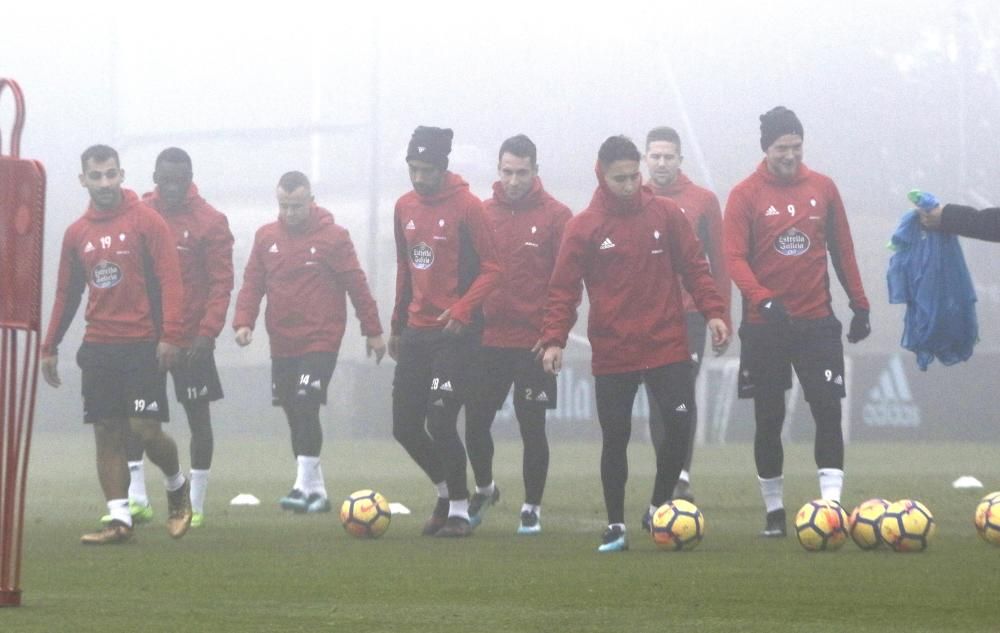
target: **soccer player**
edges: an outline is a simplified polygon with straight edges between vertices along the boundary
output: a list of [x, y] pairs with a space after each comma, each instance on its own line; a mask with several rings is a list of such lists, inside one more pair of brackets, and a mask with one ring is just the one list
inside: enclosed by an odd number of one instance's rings
[[397, 362], [393, 386], [393, 435], [437, 488], [438, 501], [423, 529], [424, 536], [465, 537], [471, 534], [465, 448], [457, 430], [457, 418], [467, 391], [468, 366], [479, 345], [482, 320], [474, 317], [488, 295], [500, 284], [502, 273], [492, 233], [480, 200], [470, 193], [466, 180], [447, 170], [453, 135], [451, 129], [417, 126], [410, 140], [406, 157], [413, 189], [398, 199], [394, 212], [397, 270], [395, 302], [388, 353]]
[[[209, 403], [222, 398], [223, 394], [214, 358], [215, 341], [224, 326], [233, 286], [233, 239], [226, 216], [202, 199], [194, 182], [191, 157], [182, 149], [172, 147], [164, 150], [157, 156], [153, 176], [155, 191], [143, 195], [143, 201], [161, 214], [171, 230], [180, 264], [184, 293], [184, 326], [182, 347], [178, 362], [170, 371], [173, 377], [176, 398], [184, 408], [191, 433], [190, 443], [192, 527], [201, 527], [204, 520], [204, 505], [214, 448]], [[130, 436], [128, 468], [130, 472], [129, 504], [134, 520], [148, 520], [153, 514], [146, 493], [141, 445]]]
[[272, 360], [272, 402], [284, 410], [290, 430], [292, 450], [298, 467], [291, 491], [278, 502], [283, 509], [299, 513], [327, 512], [331, 510], [320, 463], [323, 438], [319, 415], [320, 406], [326, 403], [328, 385], [332, 376], [346, 325], [346, 294], [350, 299], [366, 339], [366, 354], [379, 364], [385, 351], [378, 311], [347, 231], [335, 223], [333, 214], [315, 204], [309, 180], [302, 172], [292, 171], [281, 176], [277, 186], [278, 220], [258, 228], [237, 299], [233, 325], [239, 346], [250, 345], [262, 298], [268, 297], [265, 318]]
[[[649, 131], [646, 138], [646, 152], [644, 157], [650, 178], [649, 185], [654, 194], [671, 198], [679, 206], [695, 232], [708, 259], [717, 290], [726, 307], [724, 319], [730, 325], [730, 281], [724, 262], [722, 242], [722, 216], [718, 199], [712, 192], [693, 183], [681, 169], [683, 158], [681, 141], [677, 131], [670, 127], [658, 127]], [[690, 355], [696, 380], [705, 350], [706, 336], [706, 320], [697, 309], [689, 293], [682, 289]], [[690, 475], [697, 421], [697, 407], [693, 404], [690, 411], [691, 434], [686, 441], [686, 456], [677, 486], [671, 497], [695, 501], [690, 482]], [[650, 423], [650, 433], [654, 450], [659, 450], [663, 440], [661, 425]], [[650, 397], [650, 422], [661, 416], [655, 399]], [[648, 514], [643, 517], [643, 529], [649, 528]]]
[[187, 532], [192, 518], [189, 483], [180, 469], [176, 444], [160, 425], [169, 420], [164, 371], [174, 364], [183, 339], [183, 290], [177, 254], [169, 227], [158, 213], [141, 202], [135, 193], [122, 187], [124, 176], [117, 152], [109, 146], [95, 145], [82, 152], [80, 182], [91, 198], [85, 214], [66, 229], [62, 246], [54, 307], [42, 351], [41, 367], [45, 380], [55, 388], [61, 384], [58, 369], [58, 347], [79, 306], [84, 289], [88, 288], [85, 337], [76, 357], [81, 370], [85, 422], [94, 425], [98, 476], [111, 519], [100, 531], [83, 535], [80, 542], [90, 545], [117, 544], [132, 540], [133, 524], [128, 502], [127, 434], [131, 431], [141, 438], [144, 450], [165, 475], [168, 503], [167, 529], [171, 537], [180, 538]]
[[725, 304], [716, 289], [700, 245], [682, 211], [672, 200], [657, 196], [641, 184], [639, 149], [625, 136], [611, 136], [600, 147], [596, 169], [598, 185], [588, 208], [568, 221], [548, 291], [541, 341], [544, 368], [553, 375], [561, 369], [562, 353], [582, 295], [582, 284], [586, 284], [590, 305], [588, 326], [598, 416], [603, 438], [601, 474], [608, 521], [598, 552], [615, 552], [628, 549], [624, 519], [625, 490], [628, 474], [627, 447], [631, 431], [631, 413], [639, 382], [646, 382], [662, 413], [658, 423], [665, 426], [664, 448], [659, 451], [650, 512], [668, 500], [677, 483], [686, 450], [694, 388], [681, 290], [682, 283], [704, 315], [716, 350], [728, 343], [729, 332], [724, 320]]
[[841, 424], [841, 400], [845, 395], [842, 327], [832, 311], [827, 258], [828, 251], [836, 274], [847, 294], [854, 314], [847, 339], [854, 344], [870, 334], [869, 303], [862, 286], [845, 209], [833, 180], [808, 168], [802, 163], [804, 134], [802, 124], [792, 110], [779, 106], [760, 116], [760, 144], [765, 156], [753, 174], [734, 187], [727, 201], [724, 223], [724, 241], [729, 273], [743, 295], [743, 319], [740, 327], [741, 353], [738, 392], [740, 398], [753, 398], [756, 424], [754, 453], [759, 483], [767, 515], [762, 537], [783, 537], [786, 533], [786, 515], [783, 503], [783, 450], [780, 436], [785, 416], [785, 391], [791, 387], [791, 369], [797, 373], [816, 424], [814, 452], [822, 498], [839, 502], [843, 485], [844, 447]]
[[548, 471], [549, 449], [545, 431], [546, 410], [556, 407], [556, 382], [554, 376], [543, 371], [534, 349], [539, 339], [546, 292], [565, 224], [571, 216], [570, 210], [546, 192], [538, 175], [536, 145], [526, 135], [517, 135], [504, 141], [499, 150], [498, 163], [499, 180], [493, 184], [493, 196], [484, 202], [485, 211], [493, 230], [505, 273], [500, 287], [488, 297], [484, 305], [485, 322], [481, 350], [473, 370], [475, 384], [466, 406], [466, 446], [476, 482], [476, 492], [471, 497], [469, 512], [472, 523], [478, 525], [485, 509], [499, 500], [500, 492], [493, 479], [492, 466], [494, 449], [490, 427], [513, 384], [513, 401], [523, 443], [522, 467], [525, 497], [520, 516], [519, 535], [540, 533], [541, 501]]

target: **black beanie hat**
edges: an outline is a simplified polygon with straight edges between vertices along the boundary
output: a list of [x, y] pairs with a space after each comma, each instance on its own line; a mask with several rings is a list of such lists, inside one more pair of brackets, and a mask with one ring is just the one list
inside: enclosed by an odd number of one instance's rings
[[453, 133], [451, 129], [434, 127], [418, 126], [413, 133], [407, 149], [406, 161], [417, 160], [429, 163], [442, 169], [447, 169], [448, 159], [452, 146]]
[[761, 149], [766, 152], [771, 145], [780, 137], [787, 134], [794, 134], [804, 138], [803, 126], [793, 111], [782, 106], [777, 106], [759, 117], [761, 123], [760, 127], [761, 133]]

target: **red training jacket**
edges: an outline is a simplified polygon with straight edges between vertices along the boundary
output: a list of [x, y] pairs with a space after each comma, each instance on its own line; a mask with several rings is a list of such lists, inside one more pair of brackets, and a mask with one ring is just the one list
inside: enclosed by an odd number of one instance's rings
[[333, 214], [314, 204], [304, 226], [288, 227], [280, 220], [264, 225], [256, 233], [253, 247], [245, 270], [243, 284], [237, 298], [233, 328], [254, 327], [262, 297], [267, 296], [265, 323], [270, 338], [271, 358], [297, 357], [312, 352], [338, 352], [346, 325], [346, 292], [352, 302], [364, 336], [376, 336], [382, 333], [377, 307], [357, 258], [349, 233], [334, 222]]
[[233, 238], [226, 216], [208, 203], [199, 195], [196, 185], [191, 183], [183, 207], [176, 210], [166, 210], [157, 190], [143, 195], [143, 201], [161, 214], [171, 230], [180, 264], [184, 293], [184, 346], [189, 347], [197, 336], [216, 338], [224, 326], [234, 283], [233, 260]]
[[572, 216], [569, 209], [546, 192], [540, 179], [536, 177], [533, 187], [520, 199], [512, 201], [507, 197], [500, 182], [493, 183], [493, 197], [484, 202], [484, 210], [493, 229], [497, 248], [504, 270], [502, 283], [486, 300], [483, 307], [486, 322], [481, 342], [487, 346], [531, 349], [539, 340], [548, 285], [555, 263], [565, 224]]
[[854, 253], [853, 244], [845, 210], [837, 187], [829, 177], [809, 170], [803, 163], [792, 181], [781, 180], [768, 171], [766, 161], [762, 161], [756, 171], [733, 189], [727, 202], [724, 224], [724, 238], [728, 270], [744, 298], [744, 318], [753, 323], [764, 322], [756, 307], [765, 299], [779, 298], [792, 318], [817, 319], [832, 314], [827, 259], [828, 250], [837, 275], [849, 298], [851, 309], [869, 309]]
[[581, 282], [586, 284], [590, 304], [588, 334], [592, 349], [592, 370], [594, 375], [622, 373], [657, 367], [690, 359], [681, 293], [681, 280], [707, 319], [724, 318], [725, 306], [716, 289], [700, 244], [679, 207], [669, 199], [656, 196], [644, 185], [627, 204], [608, 192], [598, 165], [598, 187], [589, 206], [568, 222], [550, 283], [544, 317], [542, 344], [564, 347], [575, 318], [582, 291]]
[[89, 287], [85, 317], [87, 325], [83, 341], [98, 343], [123, 343], [161, 340], [179, 346], [183, 341], [183, 290], [177, 253], [173, 246], [169, 227], [157, 212], [141, 202], [135, 192], [122, 188], [122, 202], [115, 210], [101, 211], [89, 205], [83, 216], [71, 224], [65, 232], [61, 251], [55, 300], [42, 352], [46, 356], [54, 355], [79, 306], [84, 289]]
[[447, 322], [436, 320], [446, 309], [450, 309], [450, 317], [463, 324], [469, 324], [485, 299], [501, 282], [502, 272], [493, 237], [479, 199], [469, 192], [468, 184], [458, 175], [446, 171], [440, 191], [426, 197], [413, 190], [405, 194], [396, 202], [394, 217], [397, 264], [396, 295], [391, 325], [392, 335], [399, 335], [404, 327], [430, 329], [443, 328]]
[[[648, 183], [654, 194], [671, 198], [681, 209], [701, 243], [705, 254], [708, 259], [717, 290], [725, 305], [726, 313], [724, 318], [726, 323], [730, 325], [731, 281], [725, 264], [722, 233], [722, 215], [719, 201], [713, 192], [694, 183], [680, 170], [673, 183], [666, 187], [658, 187], [652, 180]], [[688, 291], [681, 289], [685, 310], [690, 313], [698, 311]]]

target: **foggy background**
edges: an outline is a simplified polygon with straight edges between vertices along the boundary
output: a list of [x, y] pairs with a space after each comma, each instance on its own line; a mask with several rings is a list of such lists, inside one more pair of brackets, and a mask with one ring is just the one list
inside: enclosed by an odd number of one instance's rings
[[[404, 161], [406, 144], [415, 125], [451, 127], [456, 132], [450, 168], [465, 177], [479, 197], [490, 195], [500, 142], [518, 132], [536, 141], [544, 186], [578, 213], [597, 186], [593, 168], [599, 144], [611, 134], [626, 133], [641, 146], [649, 128], [671, 124], [682, 135], [685, 173], [717, 194], [724, 208], [728, 192], [761, 161], [758, 115], [779, 104], [793, 108], [805, 125], [805, 164], [834, 178], [845, 201], [865, 287], [872, 304], [873, 335], [862, 344], [846, 346], [852, 368], [868, 368], [870, 376], [852, 389], [858, 402], [899, 404], [941, 407], [941, 427], [975, 425], [978, 430], [958, 437], [996, 437], [996, 418], [987, 396], [1000, 377], [1000, 278], [996, 275], [997, 245], [963, 239], [963, 248], [979, 294], [980, 342], [969, 363], [915, 374], [913, 355], [900, 349], [903, 306], [888, 306], [885, 279], [888, 239], [908, 204], [904, 194], [913, 187], [935, 192], [940, 199], [980, 206], [1000, 205], [1000, 8], [988, 0], [962, 2], [894, 1], [879, 2], [691, 2], [574, 3], [571, 11], [546, 3], [430, 3], [341, 8], [337, 3], [286, 2], [240, 11], [207, 3], [134, 3], [119, 7], [58, 7], [37, 1], [29, 8], [5, 9], [0, 48], [0, 76], [15, 78], [25, 91], [28, 111], [21, 156], [42, 160], [49, 172], [43, 316], [47, 327], [62, 233], [88, 202], [78, 182], [79, 154], [92, 143], [107, 143], [119, 149], [129, 189], [149, 191], [154, 158], [164, 146], [179, 145], [191, 154], [201, 195], [228, 215], [235, 238], [236, 296], [255, 229], [277, 217], [274, 187], [281, 173], [297, 168], [311, 176], [317, 201], [349, 229], [376, 296], [385, 329], [392, 309], [395, 269], [392, 224], [393, 202], [410, 188]], [[363, 343], [352, 312], [331, 390], [331, 418], [386, 430], [392, 361], [376, 370], [363, 362]], [[227, 324], [216, 350], [228, 399], [213, 408], [215, 419], [244, 418], [247, 407], [261, 417], [280, 419], [269, 409], [267, 339], [261, 320], [253, 346], [239, 350]], [[72, 358], [84, 330], [82, 309], [61, 347], [62, 390], [39, 387], [38, 428], [79, 428], [79, 373]], [[567, 349], [580, 380], [588, 380], [589, 349], [576, 342]], [[831, 273], [835, 310], [845, 324], [850, 316], [843, 290]], [[12, 107], [8, 98], [0, 109], [1, 130], [9, 132]], [[366, 395], [364, 409], [355, 404], [359, 387]], [[738, 358], [737, 342], [721, 362]], [[739, 320], [739, 300], [734, 290], [734, 322]]]

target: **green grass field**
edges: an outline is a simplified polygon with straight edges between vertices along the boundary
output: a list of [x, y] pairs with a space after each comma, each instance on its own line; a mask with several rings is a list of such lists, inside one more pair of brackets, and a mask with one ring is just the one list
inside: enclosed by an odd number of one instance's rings
[[[93, 468], [92, 438], [84, 434], [37, 434], [33, 446], [22, 579], [23, 607], [0, 610], [0, 632], [232, 631], [570, 631], [883, 632], [999, 631], [1000, 550], [980, 541], [970, 523], [975, 503], [983, 493], [1000, 488], [1000, 463], [997, 445], [849, 445], [845, 507], [872, 496], [918, 498], [927, 504], [939, 522], [936, 538], [924, 554], [865, 553], [849, 542], [840, 552], [809, 554], [793, 538], [764, 541], [755, 537], [763, 519], [749, 445], [703, 448], [696, 453], [695, 491], [707, 521], [707, 537], [694, 552], [659, 553], [637, 525], [652, 483], [651, 448], [642, 442], [632, 446], [628, 509], [631, 552], [601, 556], [594, 551], [605, 522], [598, 475], [598, 444], [561, 442], [553, 447], [541, 536], [520, 538], [514, 534], [522, 496], [519, 443], [502, 441], [497, 448], [497, 480], [504, 494], [472, 538], [458, 541], [420, 537], [420, 527], [433, 502], [433, 490], [397, 444], [329, 438], [323, 456], [330, 496], [340, 498], [357, 488], [373, 487], [412, 508], [413, 515], [395, 517], [387, 534], [378, 541], [355, 540], [340, 528], [336, 515], [294, 516], [280, 512], [274, 500], [286, 492], [294, 472], [285, 437], [218, 436], [205, 527], [174, 543], [162, 527], [165, 498], [154, 468], [148, 478], [158, 515], [151, 525], [139, 527], [134, 545], [88, 549], [78, 544], [79, 535], [95, 526], [103, 508]], [[810, 445], [786, 446], [786, 503], [791, 513], [818, 493]], [[974, 474], [986, 483], [986, 491], [954, 491], [949, 483], [960, 474]], [[256, 508], [230, 508], [227, 501], [240, 491], [256, 494], [263, 502]]]

